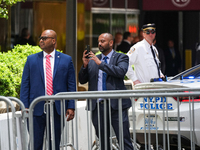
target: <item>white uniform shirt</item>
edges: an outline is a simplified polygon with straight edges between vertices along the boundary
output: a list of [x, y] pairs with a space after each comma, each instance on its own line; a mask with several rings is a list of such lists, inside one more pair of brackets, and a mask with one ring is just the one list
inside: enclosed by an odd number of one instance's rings
[[[129, 57], [129, 66], [127, 74], [126, 74], [128, 78], [134, 81], [138, 80], [143, 83], [144, 82], [150, 82], [150, 79], [153, 78], [158, 78], [158, 72], [157, 67], [152, 54], [150, 46], [151, 46], [144, 38], [143, 40], [139, 42], [132, 46], [127, 54]], [[152, 45], [154, 51], [156, 55], [156, 60], [159, 65], [160, 62], [158, 58], [158, 52], [156, 48]], [[134, 65], [134, 70], [132, 69], [132, 65]], [[160, 70], [160, 75], [162, 75], [161, 71]]]

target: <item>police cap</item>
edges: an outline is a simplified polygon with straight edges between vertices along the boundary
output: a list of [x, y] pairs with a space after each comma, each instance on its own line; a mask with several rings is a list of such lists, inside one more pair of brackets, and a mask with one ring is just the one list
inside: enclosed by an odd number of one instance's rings
[[148, 23], [150, 24], [146, 24], [142, 26], [142, 30], [145, 31], [146, 30], [150, 30], [154, 29], [155, 31], [156, 27], [154, 23]]

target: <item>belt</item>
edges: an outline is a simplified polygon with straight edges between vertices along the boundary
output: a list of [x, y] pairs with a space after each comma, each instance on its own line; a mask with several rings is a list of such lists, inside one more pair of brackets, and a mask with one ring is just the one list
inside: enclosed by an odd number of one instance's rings
[[100, 104], [104, 104], [104, 100], [103, 100], [98, 103]]
[[[105, 100], [101, 100], [100, 102], [99, 100], [99, 104], [104, 104], [104, 101]], [[105, 102], [108, 102], [107, 99]]]

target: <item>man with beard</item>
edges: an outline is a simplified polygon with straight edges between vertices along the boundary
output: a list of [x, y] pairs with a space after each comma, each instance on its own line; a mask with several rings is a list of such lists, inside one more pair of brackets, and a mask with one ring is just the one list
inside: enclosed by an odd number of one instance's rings
[[[128, 68], [129, 61], [128, 56], [121, 53], [118, 53], [112, 49], [113, 45], [113, 36], [108, 33], [102, 33], [98, 39], [98, 44], [99, 50], [103, 53], [96, 56], [93, 52], [86, 54], [86, 49], [83, 53], [83, 58], [82, 56], [83, 64], [79, 73], [79, 81], [82, 85], [88, 82], [89, 87], [89, 91], [115, 90], [125, 90], [126, 88], [123, 80]], [[101, 141], [101, 149], [105, 149], [106, 146], [108, 150], [110, 150], [109, 137], [110, 129], [109, 122], [109, 110], [111, 110], [111, 123], [118, 140], [119, 142], [119, 126], [118, 105], [118, 101], [115, 99], [111, 99], [111, 107], [110, 109], [108, 101], [101, 98], [91, 100], [92, 106], [90, 109], [90, 103], [88, 103], [88, 110], [92, 111], [92, 121], [95, 128], [97, 137], [101, 138], [100, 143]], [[131, 106], [131, 102], [130, 99], [123, 99], [122, 102], [123, 127], [123, 131], [124, 149], [127, 150], [134, 150], [131, 142], [129, 129], [128, 110]], [[104, 117], [107, 120], [106, 129], [104, 127]], [[98, 106], [99, 106], [100, 118], [98, 118]], [[108, 134], [105, 140], [105, 131]], [[106, 80], [103, 79], [106, 74]], [[105, 145], [105, 141], [107, 141], [107, 145]], [[104, 104], [106, 106], [104, 109]], [[89, 56], [89, 59], [86, 57]], [[106, 115], [103, 113], [106, 112]]]

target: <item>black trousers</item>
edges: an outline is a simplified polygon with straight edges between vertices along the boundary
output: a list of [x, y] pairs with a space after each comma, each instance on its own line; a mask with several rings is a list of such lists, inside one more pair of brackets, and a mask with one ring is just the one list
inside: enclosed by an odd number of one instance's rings
[[[99, 104], [100, 116], [100, 123], [98, 121], [98, 110], [96, 106], [96, 109], [92, 111], [92, 121], [95, 128], [96, 134], [99, 139], [99, 125], [100, 125], [101, 145], [101, 149], [103, 150], [105, 149], [105, 145], [107, 148], [107, 150], [110, 150], [110, 139], [109, 141], [110, 133], [109, 115], [109, 110], [108, 101], [106, 104], [106, 110], [104, 110], [104, 105], [103, 103]], [[133, 150], [133, 147], [130, 136], [129, 127], [128, 111], [129, 110], [126, 109], [122, 110], [123, 126], [123, 134], [124, 146], [124, 150]], [[113, 110], [111, 107], [111, 123], [114, 130], [116, 136], [119, 142], [119, 123], [118, 110]], [[106, 117], [107, 123], [106, 128], [107, 126], [107, 135], [106, 140], [104, 136], [105, 131], [104, 124], [104, 118]], [[105, 117], [104, 115], [104, 111], [106, 111], [106, 115]], [[107, 141], [107, 145], [106, 146], [105, 144], [105, 140]], [[121, 130], [122, 132], [122, 129]]]

